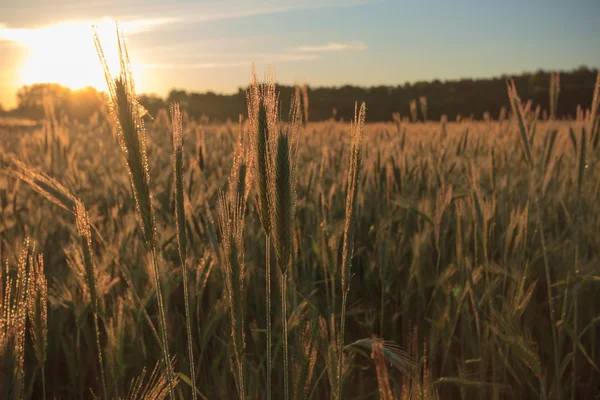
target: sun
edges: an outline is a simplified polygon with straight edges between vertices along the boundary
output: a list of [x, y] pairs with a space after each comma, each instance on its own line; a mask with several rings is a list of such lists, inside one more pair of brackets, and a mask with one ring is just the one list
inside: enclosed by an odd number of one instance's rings
[[[104, 53], [109, 67], [113, 74], [117, 74], [119, 70], [118, 50], [116, 36], [116, 27], [113, 21], [106, 19], [99, 22], [80, 21], [74, 22], [67, 22], [35, 29], [19, 29], [11, 30], [9, 38], [17, 42], [28, 50], [29, 56], [21, 69], [21, 84], [26, 85], [37, 83], [56, 83], [75, 90], [85, 87], [93, 87], [99, 90], [106, 90], [107, 86], [103, 69], [98, 57], [93, 41], [93, 26], [95, 26], [102, 44]], [[134, 64], [134, 74], [136, 69]]]

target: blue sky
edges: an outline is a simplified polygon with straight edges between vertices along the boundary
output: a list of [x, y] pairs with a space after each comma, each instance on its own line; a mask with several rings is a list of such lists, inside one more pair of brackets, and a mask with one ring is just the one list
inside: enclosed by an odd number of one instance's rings
[[[250, 63], [254, 61], [260, 74], [271, 63], [275, 66], [278, 81], [283, 83], [306, 82], [314, 86], [353, 84], [358, 85], [397, 85], [409, 81], [492, 76], [538, 70], [568, 70], [583, 64], [594, 67], [600, 65], [600, 1], [510, 0], [497, 1], [435, 0], [406, 1], [402, 0], [212, 0], [196, 1], [136, 0], [125, 2], [115, 0], [79, 1], [22, 0], [17, 2], [0, 0], [0, 104], [14, 105], [14, 91], [24, 83], [53, 80], [75, 87], [85, 84], [100, 85], [89, 25], [120, 21], [127, 40], [140, 92], [152, 92], [165, 96], [172, 87], [195, 91], [233, 92], [249, 82]], [[113, 34], [100, 35], [108, 50], [115, 40]], [[67, 26], [54, 35], [56, 26]], [[74, 65], [78, 65], [77, 73], [69, 70]]]

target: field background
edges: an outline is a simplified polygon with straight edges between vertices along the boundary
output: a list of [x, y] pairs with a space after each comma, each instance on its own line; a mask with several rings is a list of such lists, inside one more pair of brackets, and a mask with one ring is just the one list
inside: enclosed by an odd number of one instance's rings
[[[587, 120], [549, 121], [532, 111], [525, 115], [533, 163], [527, 163], [520, 131], [512, 113], [483, 121], [366, 124], [347, 312], [344, 359], [344, 398], [596, 398], [600, 396], [599, 347], [600, 207], [600, 165]], [[156, 326], [159, 320], [151, 268], [140, 229], [126, 165], [110, 118], [102, 110], [83, 124], [48, 110], [37, 125], [5, 122], [0, 128], [0, 255], [4, 265], [4, 297], [19, 271], [32, 269], [27, 257], [41, 253], [48, 287], [47, 352], [45, 367], [45, 398], [91, 398], [92, 394], [114, 398], [153, 398], [167, 396], [165, 374], [158, 369], [154, 392], [127, 395], [132, 380], [160, 362], [162, 354], [131, 287]], [[300, 132], [296, 215], [293, 225], [293, 252], [288, 285], [288, 325], [293, 398], [335, 398], [338, 325], [341, 300], [339, 286], [351, 137], [349, 124], [332, 121], [307, 124]], [[202, 399], [238, 398], [225, 274], [211, 241], [218, 230], [218, 193], [227, 189], [240, 129], [248, 131], [250, 125], [201, 123], [183, 116], [184, 176], [190, 307], [197, 387]], [[150, 186], [153, 197], [169, 343], [182, 396], [190, 398], [183, 287], [177, 244], [173, 187], [172, 125], [164, 110], [146, 123]], [[245, 216], [244, 251], [245, 390], [247, 398], [264, 398], [266, 377], [265, 306], [265, 240], [251, 191]], [[54, 182], [44, 176], [52, 177], [86, 205], [92, 230], [91, 245], [99, 307], [99, 343], [108, 392], [103, 393], [90, 290], [87, 285], [84, 250], [73, 214], [57, 205]], [[11, 348], [9, 325], [4, 318], [4, 361], [14, 352], [23, 352], [24, 398], [42, 397], [42, 369], [35, 357], [29, 319], [22, 347]], [[273, 266], [273, 398], [282, 398], [281, 318], [278, 269]], [[0, 369], [0, 392], [16, 391], [10, 368]], [[374, 350], [374, 336], [387, 341], [382, 353]], [[126, 284], [123, 271], [128, 273], [131, 285]]]

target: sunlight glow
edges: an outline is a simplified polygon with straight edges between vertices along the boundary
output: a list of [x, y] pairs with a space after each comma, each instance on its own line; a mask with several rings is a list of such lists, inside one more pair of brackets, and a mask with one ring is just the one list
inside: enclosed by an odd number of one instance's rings
[[[101, 90], [107, 89], [104, 73], [93, 42], [93, 30], [92, 25], [96, 27], [106, 58], [109, 67], [113, 76], [119, 73], [119, 64], [116, 31], [115, 23], [109, 19], [104, 19], [99, 22], [82, 21], [70, 22], [34, 29], [9, 29], [0, 27], [0, 38], [14, 42], [28, 49], [30, 55], [21, 70], [21, 84], [26, 85], [36, 83], [57, 83], [75, 90], [88, 86]], [[127, 33], [134, 33], [152, 24], [141, 20], [139, 24], [131, 23], [119, 26]], [[137, 78], [140, 68], [136, 68], [135, 60], [131, 60], [133, 71]]]

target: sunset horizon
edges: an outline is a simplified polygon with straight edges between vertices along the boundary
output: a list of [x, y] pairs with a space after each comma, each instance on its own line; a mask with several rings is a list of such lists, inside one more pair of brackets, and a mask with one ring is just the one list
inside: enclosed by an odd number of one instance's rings
[[[381, 0], [278, 2], [264, 0], [250, 6], [243, 2], [183, 2], [165, 12], [165, 6], [154, 0], [139, 0], [125, 7], [108, 0], [93, 3], [88, 7], [70, 7], [70, 2], [60, 3], [50, 8], [38, 5], [48, 12], [43, 19], [32, 19], [28, 11], [39, 0], [28, 0], [29, 6], [10, 5], [0, 19], [0, 63], [6, 66], [0, 74], [0, 104], [9, 109], [16, 105], [16, 92], [21, 86], [36, 83], [57, 83], [75, 90], [89, 85], [103, 91], [106, 87], [93, 43], [93, 25], [108, 47], [105, 51], [112, 69], [116, 69], [115, 25], [117, 21], [127, 41], [138, 92], [166, 97], [171, 89], [229, 94], [249, 85], [250, 66], [253, 62], [259, 72], [273, 65], [282, 84], [306, 83], [316, 87], [363, 86], [395, 86], [422, 81], [488, 78], [525, 72], [571, 70], [583, 65], [594, 68], [600, 65], [600, 55], [592, 49], [600, 47], [600, 29], [593, 23], [582, 30], [581, 18], [596, 19], [582, 4], [569, 8], [536, 8], [534, 3], [524, 6], [514, 16], [510, 2], [503, 5], [485, 1], [475, 8], [466, 2], [459, 2], [450, 7], [440, 0], [432, 1], [426, 7]], [[468, 35], [470, 29], [481, 31], [477, 36]], [[559, 26], [551, 22], [560, 16], [563, 20]], [[428, 24], [418, 23], [426, 17]]]

